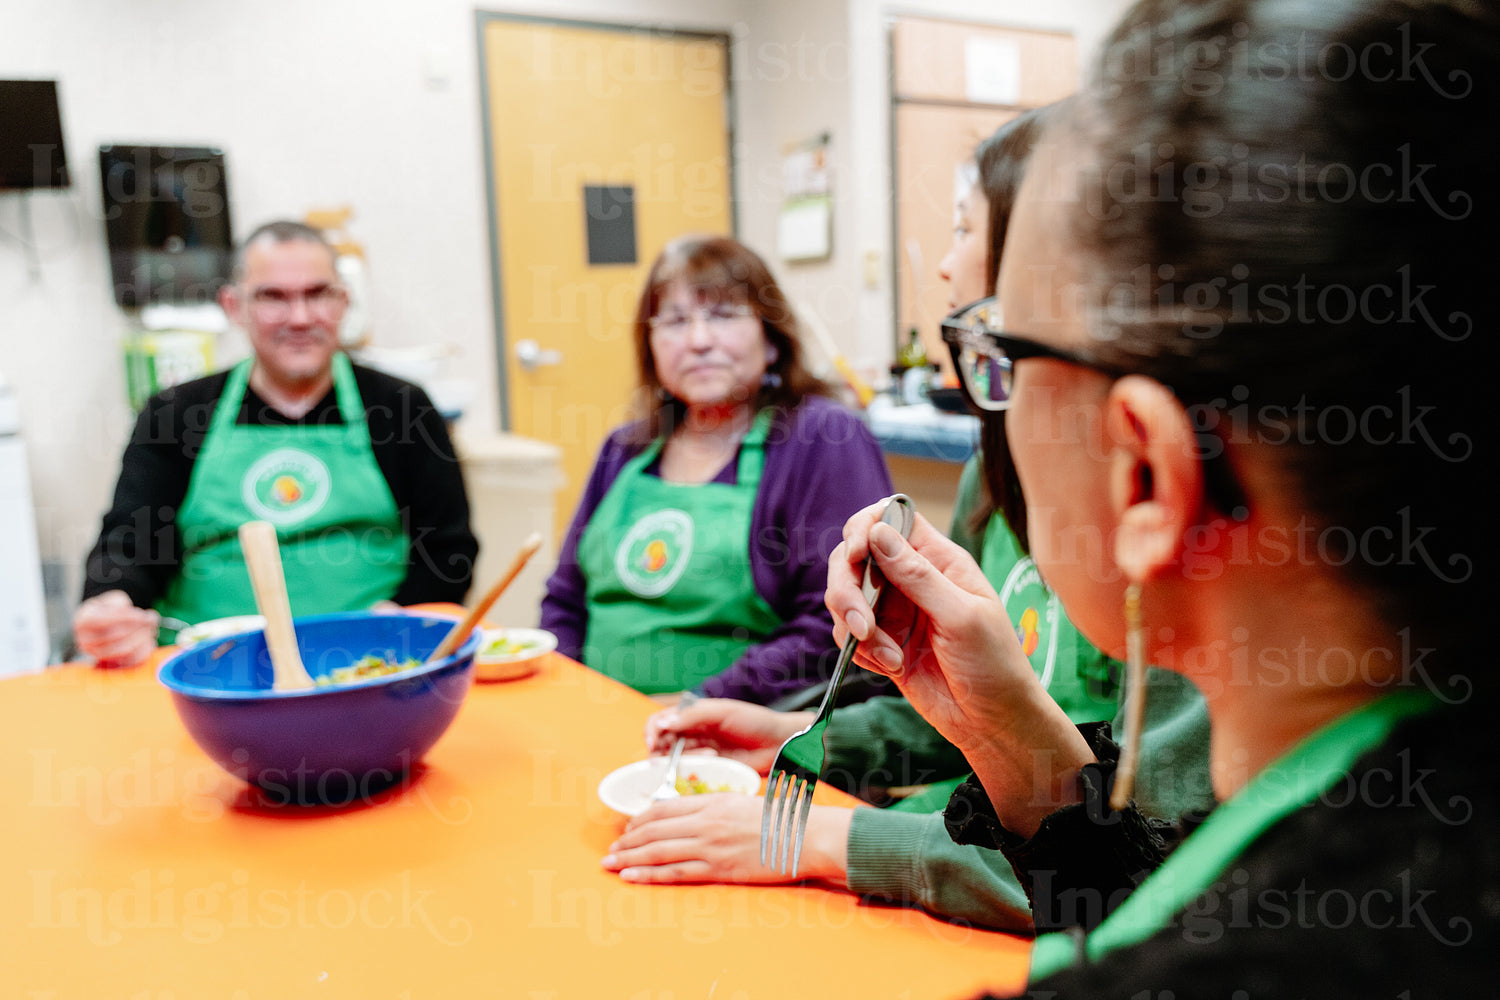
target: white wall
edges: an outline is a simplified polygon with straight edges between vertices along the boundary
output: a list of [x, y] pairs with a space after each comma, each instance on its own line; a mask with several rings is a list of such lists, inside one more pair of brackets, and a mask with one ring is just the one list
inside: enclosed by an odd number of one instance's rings
[[[456, 351], [448, 370], [480, 381], [463, 421], [479, 429], [498, 427], [476, 33], [473, 0], [266, 0], [257, 4], [204, 3], [199, 0], [53, 1], [9, 5], [0, 37], [0, 78], [58, 78], [73, 189], [30, 197], [42, 274], [33, 281], [19, 242], [20, 198], [0, 196], [0, 373], [17, 391], [31, 466], [42, 557], [67, 569], [67, 594], [77, 594], [81, 562], [109, 498], [129, 424], [120, 351], [128, 320], [111, 302], [94, 149], [103, 142], [217, 145], [226, 149], [236, 233], [274, 216], [299, 216], [311, 207], [355, 206], [352, 232], [367, 250], [373, 287], [374, 340], [384, 347], [448, 342]], [[892, 6], [883, 0], [532, 0], [504, 3], [503, 10], [614, 22], [632, 21], [731, 32], [736, 96], [739, 218], [745, 240], [771, 258], [782, 148], [825, 130], [831, 131], [836, 205], [833, 257], [818, 265], [774, 265], [795, 296], [817, 309], [850, 359], [875, 371], [889, 361], [891, 294], [885, 21]], [[1089, 46], [1124, 0], [1053, 0], [1042, 15], [1020, 0], [910, 0], [900, 12], [1072, 30]], [[868, 250], [879, 255], [880, 288], [864, 288], [861, 259]]]
[[[779, 157], [785, 148], [827, 129], [831, 132], [835, 208], [832, 257], [825, 262], [773, 265], [789, 292], [819, 313], [850, 363], [870, 375], [886, 370], [892, 356], [894, 295], [892, 285], [890, 107], [887, 25], [894, 15], [925, 16], [1017, 27], [1069, 31], [1079, 40], [1080, 64], [1084, 66], [1105, 31], [1128, 5], [1129, 0], [1053, 0], [1045, 5], [1009, 0], [763, 0], [748, 18], [747, 67], [735, 75], [745, 80], [740, 102], [742, 196], [751, 204], [741, 208], [741, 234], [751, 246], [768, 253], [774, 249], [775, 206], [779, 203]], [[866, 257], [873, 259], [878, 285], [866, 285]]]
[[[737, 169], [742, 202], [739, 215], [740, 237], [770, 261], [787, 294], [799, 305], [817, 314], [829, 328], [846, 355], [855, 328], [857, 291], [848, 275], [855, 216], [849, 211], [854, 149], [850, 141], [849, 26], [846, 7], [837, 2], [810, 3], [793, 0], [771, 0], [756, 5], [745, 40], [735, 54], [745, 65], [734, 72], [742, 90], [738, 111]], [[783, 154], [826, 131], [831, 133], [830, 160], [834, 196], [832, 254], [830, 260], [787, 264], [775, 258], [777, 214], [783, 195], [781, 172]]]

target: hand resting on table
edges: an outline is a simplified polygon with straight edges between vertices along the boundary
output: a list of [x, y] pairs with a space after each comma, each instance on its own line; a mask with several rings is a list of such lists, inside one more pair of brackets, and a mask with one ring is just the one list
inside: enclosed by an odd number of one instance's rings
[[779, 884], [814, 878], [841, 888], [847, 886], [847, 843], [853, 809], [834, 806], [812, 806], [797, 877], [759, 864], [762, 797], [731, 793], [714, 793], [684, 796], [655, 803], [628, 823], [624, 834], [612, 844], [601, 865], [631, 883], [701, 883], [706, 882]]

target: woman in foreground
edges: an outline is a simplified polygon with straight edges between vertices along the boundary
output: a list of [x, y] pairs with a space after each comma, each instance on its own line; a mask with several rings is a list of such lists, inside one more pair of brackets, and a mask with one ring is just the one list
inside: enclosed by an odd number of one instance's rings
[[[1035, 996], [1440, 997], [1489, 995], [1493, 988], [1492, 942], [1500, 938], [1500, 816], [1486, 752], [1496, 698], [1477, 576], [1494, 565], [1482, 428], [1488, 424], [1497, 201], [1493, 183], [1500, 24], [1481, 4], [1232, 1], [1138, 4], [1116, 30], [1071, 117], [1049, 133], [1024, 179], [1001, 268], [1004, 329], [976, 320], [964, 348], [986, 358], [969, 387], [1008, 404], [1006, 431], [1026, 500], [1032, 556], [1082, 632], [1112, 655], [1180, 670], [1203, 690], [1212, 725], [1211, 774], [1219, 806], [1161, 838], [1128, 802], [1132, 755], [1083, 737], [1044, 694], [972, 559], [920, 519], [908, 544], [866, 510], [851, 520], [831, 565], [827, 599], [839, 636], [860, 638], [859, 662], [889, 676], [976, 770], [947, 810], [954, 837], [1005, 850], [1033, 902], [1039, 936], [1030, 974]], [[859, 597], [858, 571], [871, 553], [891, 583], [874, 623]]]

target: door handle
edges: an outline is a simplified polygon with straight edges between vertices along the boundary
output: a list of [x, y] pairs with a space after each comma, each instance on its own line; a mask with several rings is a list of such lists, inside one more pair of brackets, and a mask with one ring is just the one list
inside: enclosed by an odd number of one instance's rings
[[523, 339], [515, 344], [515, 354], [522, 368], [528, 371], [532, 371], [540, 367], [559, 365], [563, 359], [561, 352], [556, 350], [542, 349], [536, 341], [531, 339]]

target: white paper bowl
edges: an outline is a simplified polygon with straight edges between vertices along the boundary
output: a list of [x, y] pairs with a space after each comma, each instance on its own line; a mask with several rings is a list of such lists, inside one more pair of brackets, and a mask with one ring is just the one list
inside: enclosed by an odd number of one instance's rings
[[[668, 758], [663, 755], [634, 762], [611, 772], [598, 785], [598, 796], [607, 807], [628, 816], [634, 816], [645, 810], [650, 803], [650, 796], [656, 790], [665, 774]], [[698, 777], [711, 789], [753, 795], [759, 791], [761, 779], [755, 770], [747, 765], [729, 758], [707, 754], [685, 754], [679, 761], [679, 778]]]
[[204, 621], [188, 626], [179, 631], [175, 638], [175, 645], [186, 647], [202, 642], [242, 633], [263, 630], [265, 625], [265, 619], [259, 615], [242, 615]]
[[[554, 634], [546, 630], [530, 628], [483, 629], [479, 649], [475, 657], [476, 678], [480, 680], [508, 680], [528, 676], [539, 668], [543, 657], [556, 649], [558, 640]], [[505, 649], [506, 645], [519, 648]]]

